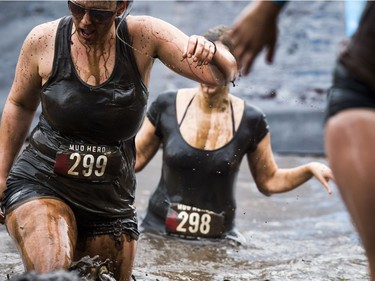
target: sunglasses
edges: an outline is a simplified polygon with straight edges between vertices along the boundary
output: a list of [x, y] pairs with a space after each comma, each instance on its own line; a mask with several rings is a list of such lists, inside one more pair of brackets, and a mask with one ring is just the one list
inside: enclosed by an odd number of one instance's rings
[[115, 11], [104, 10], [98, 9], [87, 9], [76, 3], [72, 1], [68, 1], [68, 6], [73, 16], [77, 18], [82, 19], [87, 12], [89, 15], [91, 20], [95, 23], [102, 23], [107, 21], [111, 19], [115, 13]]

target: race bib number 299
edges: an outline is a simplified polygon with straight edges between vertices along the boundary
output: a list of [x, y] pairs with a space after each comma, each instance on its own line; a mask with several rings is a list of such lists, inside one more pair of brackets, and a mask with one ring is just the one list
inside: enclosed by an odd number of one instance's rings
[[59, 150], [56, 155], [54, 170], [55, 173], [68, 177], [82, 180], [99, 181], [97, 182], [111, 181], [117, 176], [121, 162], [121, 155], [119, 149], [116, 147], [98, 145], [78, 144], [71, 144], [67, 149]]
[[217, 238], [221, 236], [223, 232], [224, 224], [224, 216], [208, 210], [205, 210], [190, 206], [178, 203], [174, 203], [170, 205], [167, 216], [165, 222], [165, 226], [167, 233], [175, 234], [190, 237], [198, 237]]

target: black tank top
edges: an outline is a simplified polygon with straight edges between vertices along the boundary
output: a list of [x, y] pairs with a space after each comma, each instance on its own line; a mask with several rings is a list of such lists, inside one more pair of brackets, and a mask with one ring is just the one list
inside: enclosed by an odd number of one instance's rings
[[[134, 200], [136, 181], [134, 168], [135, 158], [135, 135], [142, 123], [147, 105], [148, 92], [139, 74], [132, 49], [117, 39], [116, 44], [116, 58], [113, 73], [105, 83], [94, 87], [83, 82], [77, 74], [72, 62], [70, 52], [70, 38], [72, 26], [71, 17], [66, 17], [61, 19], [57, 30], [53, 68], [51, 76], [43, 87], [41, 93], [42, 112], [40, 116], [39, 122], [32, 132], [29, 145], [21, 154], [11, 169], [9, 177], [18, 182], [23, 186], [29, 181], [37, 190], [38, 186], [51, 189], [63, 200], [69, 204], [76, 212], [98, 218], [127, 218], [136, 227], [137, 221], [134, 204]], [[118, 165], [114, 165], [115, 178], [105, 182], [93, 182], [73, 179], [56, 173], [54, 168], [57, 151], [68, 146], [81, 148], [80, 144], [88, 144], [97, 147], [107, 146], [116, 148], [119, 160]], [[119, 30], [119, 36], [125, 41], [131, 44], [125, 20]], [[11, 200], [17, 200], [18, 196], [12, 196]], [[11, 190], [7, 188], [6, 192], [11, 194]], [[116, 24], [120, 23], [118, 18]]]
[[[71, 17], [66, 17], [61, 20], [56, 38], [55, 51], [55, 58], [51, 76], [42, 89], [41, 98], [43, 116], [51, 127], [65, 135], [85, 141], [104, 144], [116, 143], [130, 138], [134, 136], [142, 123], [147, 104], [148, 95], [146, 86], [142, 82], [135, 60], [132, 49], [118, 40], [116, 46], [116, 60], [113, 72], [107, 81], [98, 86], [91, 86], [82, 81], [75, 70], [71, 57], [70, 40], [72, 25]], [[129, 43], [129, 36], [127, 32], [126, 21], [119, 30], [119, 36]]]

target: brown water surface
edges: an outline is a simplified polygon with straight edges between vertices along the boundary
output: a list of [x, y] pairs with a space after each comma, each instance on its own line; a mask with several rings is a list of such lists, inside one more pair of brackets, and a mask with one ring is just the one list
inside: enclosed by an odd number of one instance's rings
[[[342, 203], [337, 189], [333, 185], [334, 193], [330, 196], [315, 178], [295, 190], [288, 193], [267, 197], [258, 192], [249, 171], [245, 160], [239, 173], [237, 189], [237, 216], [236, 225], [248, 242], [244, 245], [238, 245], [225, 241], [192, 241], [147, 234], [142, 234], [139, 241], [134, 271], [137, 281], [183, 281], [187, 280], [206, 281], [290, 280], [368, 280], [367, 261], [357, 235]], [[138, 183], [136, 201], [140, 221], [145, 212], [149, 196], [158, 182], [160, 173], [161, 153], [159, 152], [144, 170], [138, 174]], [[7, 274], [12, 275], [23, 271], [21, 260], [4, 227], [0, 226], [0, 280], [6, 280]], [[276, 160], [280, 167], [291, 167], [312, 161], [326, 162], [325, 158], [277, 155]]]

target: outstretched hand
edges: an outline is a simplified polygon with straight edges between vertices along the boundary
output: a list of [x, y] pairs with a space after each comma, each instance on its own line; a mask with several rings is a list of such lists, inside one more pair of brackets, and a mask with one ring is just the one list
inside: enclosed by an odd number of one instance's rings
[[241, 74], [248, 75], [255, 60], [259, 53], [265, 48], [267, 49], [266, 60], [269, 64], [273, 62], [278, 32], [277, 25], [277, 17], [281, 8], [281, 7], [269, 1], [260, 1], [248, 5], [246, 9], [235, 19], [232, 29], [231, 35], [234, 45], [234, 54], [237, 60], [238, 64], [242, 66]]
[[332, 194], [332, 190], [329, 184], [329, 180], [335, 180], [331, 169], [325, 165], [321, 163], [317, 162], [312, 162], [310, 163], [309, 164], [310, 170], [314, 177], [321, 182], [324, 187], [325, 187], [329, 194]]
[[183, 59], [188, 58], [192, 58], [195, 63], [199, 66], [203, 65], [207, 65], [213, 58], [216, 51], [216, 47], [214, 43], [206, 39], [203, 36], [193, 35], [189, 37], [188, 44], [184, 50]]

